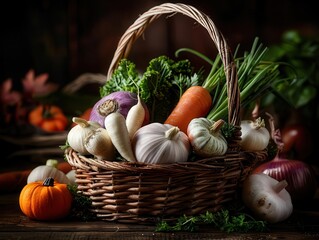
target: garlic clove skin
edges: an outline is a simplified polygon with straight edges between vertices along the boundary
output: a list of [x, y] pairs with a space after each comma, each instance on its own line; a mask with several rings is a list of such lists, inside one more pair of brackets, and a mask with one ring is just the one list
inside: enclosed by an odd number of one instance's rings
[[291, 215], [293, 211], [293, 207], [290, 195], [286, 189], [287, 183], [285, 180], [279, 182], [273, 178], [267, 175], [262, 173], [249, 175], [243, 184], [242, 193], [242, 199], [244, 203], [257, 217], [270, 223], [275, 223], [283, 221], [287, 219]]
[[86, 149], [89, 153], [93, 155], [99, 160], [104, 160], [113, 161], [115, 158], [115, 148], [110, 138], [106, 129], [101, 127], [91, 131], [87, 136], [84, 141], [84, 145]]
[[72, 121], [77, 124], [69, 130], [67, 137], [67, 141], [71, 148], [78, 152], [80, 154], [84, 155], [88, 155], [89, 153], [85, 147], [84, 145], [85, 139], [90, 133], [92, 131], [96, 129], [101, 127], [101, 125], [96, 122], [92, 121], [88, 121], [84, 119], [76, 117], [73, 117]]

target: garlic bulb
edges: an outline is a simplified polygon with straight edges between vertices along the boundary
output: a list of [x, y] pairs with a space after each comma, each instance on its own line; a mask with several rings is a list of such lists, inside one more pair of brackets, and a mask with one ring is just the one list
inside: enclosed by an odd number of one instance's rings
[[190, 151], [190, 144], [187, 135], [183, 132], [178, 129], [180, 128], [167, 124], [158, 123], [154, 122], [139, 128], [133, 137], [132, 142], [133, 148], [137, 161], [139, 162], [151, 164], [159, 164], [179, 162], [183, 162], [187, 161]]
[[270, 138], [270, 134], [266, 127], [263, 119], [259, 118], [253, 121], [251, 120], [242, 120], [241, 123], [241, 130], [242, 134], [240, 143], [239, 143], [241, 147], [245, 150], [250, 151], [259, 151], [263, 150], [268, 146]]
[[67, 141], [71, 148], [78, 152], [80, 154], [84, 155], [89, 154], [89, 153], [85, 147], [84, 144], [85, 139], [91, 131], [100, 127], [102, 126], [96, 122], [92, 121], [88, 121], [84, 119], [76, 117], [73, 117], [72, 121], [78, 125], [73, 126], [68, 133], [67, 137]]
[[101, 127], [91, 131], [86, 138], [84, 144], [85, 147], [90, 154], [94, 155], [97, 159], [102, 160], [102, 159], [110, 161], [114, 160], [115, 156], [115, 148], [110, 138], [106, 129]]
[[287, 181], [284, 180], [280, 182], [269, 176], [263, 173], [257, 173], [249, 175], [243, 184], [242, 193], [242, 199], [245, 205], [250, 209], [260, 218], [271, 223], [276, 223], [284, 220], [288, 218], [292, 213], [293, 207], [290, 195], [285, 188], [287, 185]]

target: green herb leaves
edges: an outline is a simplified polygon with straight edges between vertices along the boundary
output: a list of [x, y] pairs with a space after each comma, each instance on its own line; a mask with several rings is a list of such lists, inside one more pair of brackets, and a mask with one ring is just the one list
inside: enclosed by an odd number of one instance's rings
[[71, 218], [75, 218], [84, 221], [91, 221], [96, 219], [96, 218], [95, 214], [90, 211], [91, 205], [91, 200], [89, 197], [82, 194], [77, 191], [77, 186], [75, 185], [68, 185], [68, 188], [71, 193], [73, 197], [73, 202], [70, 216]]
[[115, 91], [128, 91], [137, 93], [139, 91], [141, 97], [148, 107], [150, 111], [150, 117], [152, 122], [156, 121], [160, 122], [164, 121], [178, 101], [183, 92], [191, 86], [196, 85], [200, 85], [203, 80], [200, 71], [197, 73], [193, 73], [193, 68], [189, 60], [183, 60], [175, 61], [163, 55], [151, 60], [146, 70], [143, 74], [140, 75], [134, 63], [126, 59], [122, 59], [110, 79], [100, 89], [100, 95], [103, 97]]
[[262, 232], [266, 230], [266, 221], [258, 221], [254, 219], [248, 215], [243, 213], [236, 215], [231, 216], [229, 210], [221, 210], [215, 213], [207, 212], [198, 216], [189, 217], [185, 215], [179, 217], [174, 225], [170, 225], [164, 221], [160, 222], [156, 227], [156, 231], [161, 232], [165, 232], [186, 231], [191, 232], [198, 231], [200, 226], [205, 225], [209, 225], [217, 228], [228, 233], [233, 232], [247, 232], [251, 231], [258, 232]]

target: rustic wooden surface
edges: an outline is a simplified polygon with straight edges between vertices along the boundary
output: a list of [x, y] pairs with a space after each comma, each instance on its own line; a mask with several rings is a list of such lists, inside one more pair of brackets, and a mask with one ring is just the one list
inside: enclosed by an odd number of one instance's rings
[[[10, 240], [11, 239], [39, 239], [43, 240], [50, 239], [129, 239], [139, 240], [158, 239], [181, 239], [185, 240], [190, 239], [319, 239], [319, 205], [317, 200], [302, 210], [295, 210], [289, 221], [282, 223], [269, 226], [269, 231], [261, 233], [233, 233], [229, 234], [212, 228], [206, 227], [200, 228], [200, 231], [191, 233], [187, 232], [179, 233], [160, 233], [154, 231], [154, 226], [133, 224], [129, 224], [109, 223], [101, 221], [92, 221], [88, 222], [67, 220], [54, 222], [31, 221], [20, 210], [18, 203], [18, 193], [4, 194], [0, 195], [0, 239]], [[316, 208], [316, 211], [309, 210], [310, 206]]]

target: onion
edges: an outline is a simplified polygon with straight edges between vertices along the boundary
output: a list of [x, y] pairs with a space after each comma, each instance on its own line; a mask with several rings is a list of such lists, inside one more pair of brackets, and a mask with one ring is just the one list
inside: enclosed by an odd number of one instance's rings
[[258, 166], [251, 171], [254, 173], [264, 173], [278, 181], [286, 180], [288, 184], [286, 188], [290, 195], [293, 203], [296, 204], [309, 200], [313, 198], [315, 194], [317, 186], [316, 176], [314, 171], [311, 166], [304, 162], [299, 160], [293, 159], [288, 159], [282, 151], [284, 144], [282, 140], [280, 130], [275, 128], [274, 119], [270, 114], [266, 113], [270, 118], [268, 123], [270, 123], [272, 139], [277, 146], [277, 153], [275, 158]]
[[[137, 93], [134, 93], [126, 91], [118, 91], [110, 94], [102, 98], [97, 102], [95, 104], [92, 109], [89, 120], [92, 121], [98, 122], [103, 128], [104, 126], [104, 120], [106, 116], [113, 112], [117, 112], [121, 113], [126, 119], [127, 114], [131, 107], [138, 103]], [[142, 104], [146, 111], [145, 117], [143, 125], [149, 122], [149, 112], [144, 102]]]
[[280, 154], [277, 154], [273, 160], [266, 162], [256, 167], [252, 172], [255, 173], [263, 173], [279, 181], [286, 180], [289, 185], [285, 188], [291, 196], [293, 203], [300, 203], [303, 201], [309, 200], [313, 198], [316, 191], [317, 185], [315, 174], [311, 166], [304, 162], [299, 160], [295, 160], [287, 159]]

